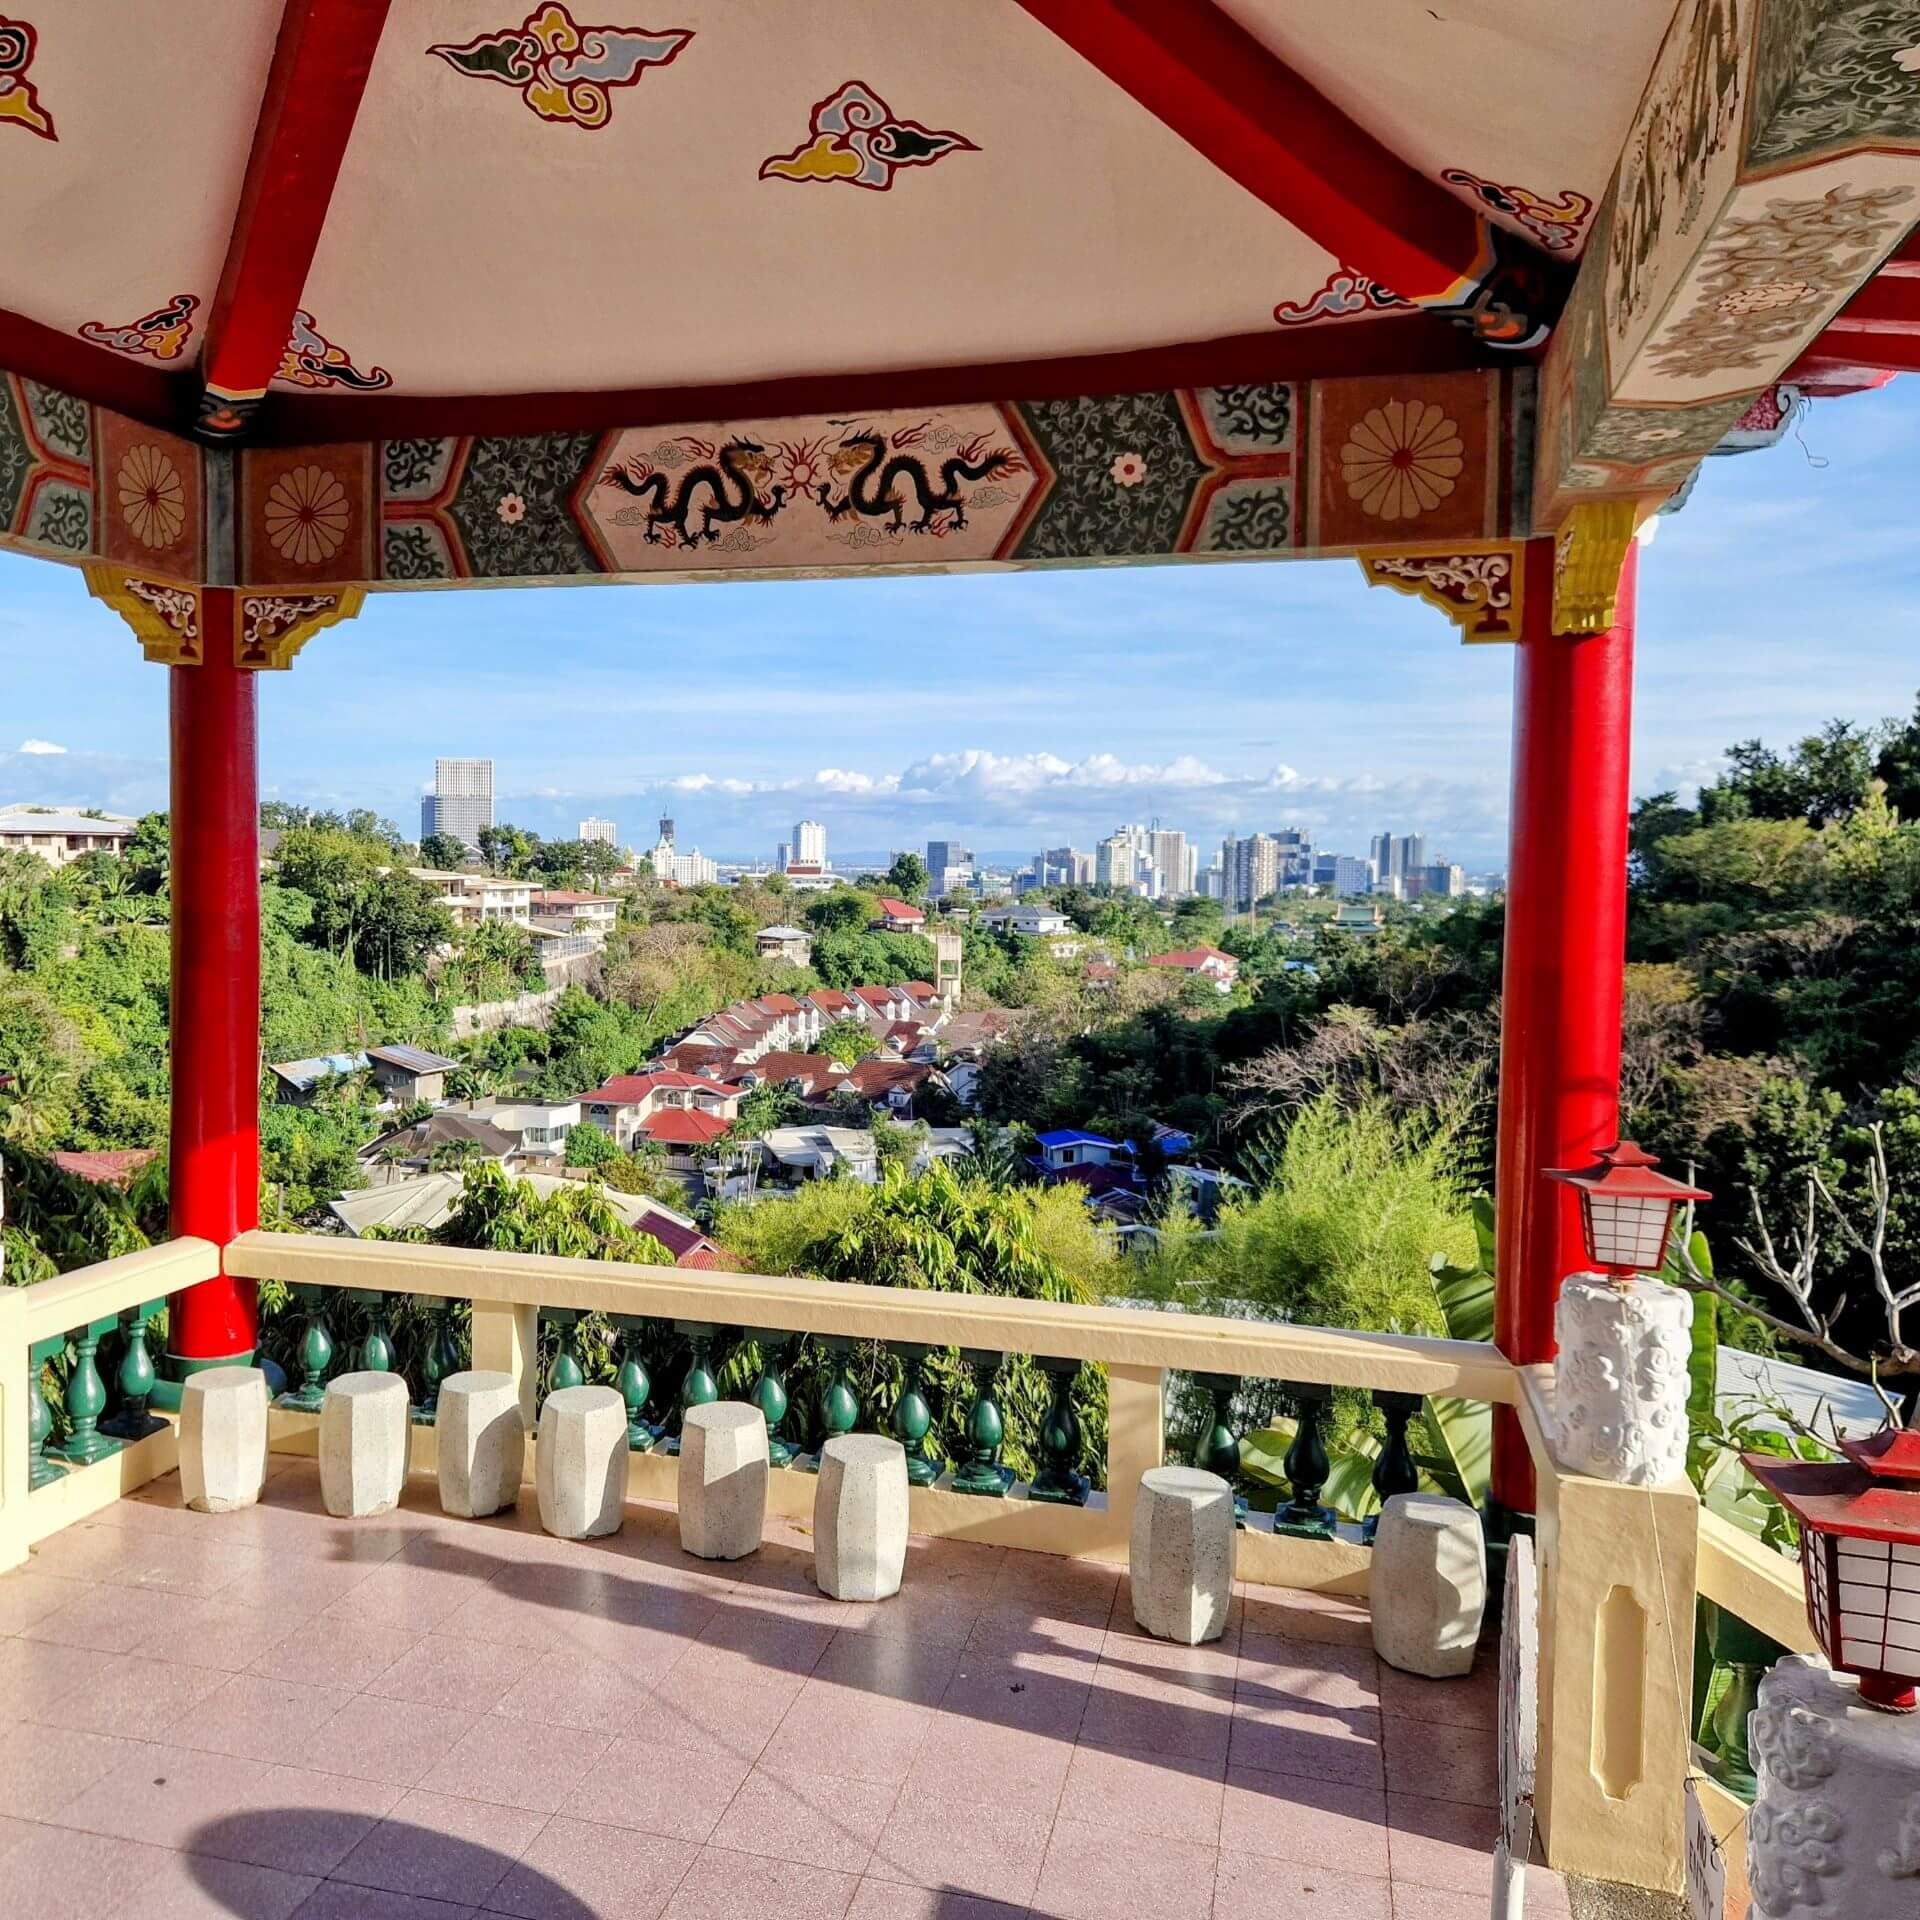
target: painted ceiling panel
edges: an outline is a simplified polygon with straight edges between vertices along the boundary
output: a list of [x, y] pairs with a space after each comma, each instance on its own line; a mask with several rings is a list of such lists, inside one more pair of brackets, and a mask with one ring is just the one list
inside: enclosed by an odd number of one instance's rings
[[[1234, 0], [1216, 3], [1351, 117], [1412, 165], [1440, 180], [1455, 171], [1575, 212], [1577, 195], [1591, 207], [1603, 196], [1677, 0], [1590, 0], [1585, 4], [1542, 4], [1542, 0]], [[1510, 226], [1541, 239], [1537, 226], [1494, 209]], [[1483, 205], [1470, 180], [1446, 183]]]
[[[200, 328], [220, 275], [280, 17], [279, 0], [228, 0], [186, 6], [132, 5], [126, 0], [10, 0], [1, 27], [16, 48], [32, 39], [24, 74], [42, 129], [12, 115], [0, 129], [0, 306], [69, 334], [94, 325], [112, 334], [186, 294], [199, 304], [181, 315], [188, 325], [150, 330], [139, 347], [105, 345], [187, 364], [197, 355]], [[163, 337], [173, 352], [154, 356]]]
[[[1272, 328], [1276, 303], [1309, 299], [1336, 264], [1007, 0], [906, 9], [893, 0], [810, 0], [806, 6], [744, 7], [735, 0], [648, 0], [644, 28], [527, 46], [514, 0], [413, 0], [390, 15], [305, 293], [316, 330], [369, 379], [378, 367], [401, 393], [538, 391], [663, 385], [1040, 357], [1171, 343]], [[572, 21], [635, 10], [573, 0]]]

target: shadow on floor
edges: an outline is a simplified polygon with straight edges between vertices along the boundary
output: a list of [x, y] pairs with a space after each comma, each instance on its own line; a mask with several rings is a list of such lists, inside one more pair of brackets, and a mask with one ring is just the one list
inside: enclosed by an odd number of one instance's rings
[[486, 1899], [516, 1913], [541, 1915], [542, 1920], [597, 1920], [596, 1912], [551, 1878], [507, 1853], [434, 1829], [388, 1820], [378, 1823], [341, 1857], [342, 1834], [365, 1824], [322, 1808], [279, 1807], [251, 1809], [203, 1824], [185, 1842], [186, 1857], [200, 1889], [225, 1910], [241, 1915], [251, 1909], [231, 1906], [223, 1894], [222, 1866], [231, 1861], [274, 1866], [290, 1872], [325, 1875], [322, 1884], [298, 1910], [305, 1920], [341, 1920], [400, 1911], [408, 1899], [441, 1901], [449, 1914], [462, 1913]]

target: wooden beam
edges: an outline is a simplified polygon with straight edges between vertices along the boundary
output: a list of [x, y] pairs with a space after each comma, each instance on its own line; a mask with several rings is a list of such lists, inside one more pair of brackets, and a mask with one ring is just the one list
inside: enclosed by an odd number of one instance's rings
[[1784, 377], [1893, 253], [1915, 258], [1909, 237], [1920, 214], [1920, 75], [1902, 79], [1901, 52], [1920, 43], [1920, 0], [1839, 0], [1814, 8], [1795, 0], [1681, 0], [1601, 207], [1580, 274], [1543, 366], [1533, 525], [1554, 531], [1577, 501], [1607, 498], [1660, 499], [1676, 488], [1763, 391]]
[[198, 429], [203, 438], [228, 441], [242, 436], [288, 351], [305, 285], [391, 0], [287, 0], [219, 286], [208, 314]]
[[1018, 0], [1029, 13], [1211, 162], [1347, 266], [1422, 307], [1453, 314], [1489, 343], [1513, 348], [1537, 344], [1565, 294], [1558, 268], [1406, 163], [1209, 0]]

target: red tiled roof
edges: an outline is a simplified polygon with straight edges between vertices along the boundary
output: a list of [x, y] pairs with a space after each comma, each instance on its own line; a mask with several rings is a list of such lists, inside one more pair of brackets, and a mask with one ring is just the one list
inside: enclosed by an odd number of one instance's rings
[[157, 1149], [150, 1147], [118, 1150], [56, 1151], [49, 1157], [62, 1172], [95, 1184], [120, 1186], [128, 1183], [157, 1156]]
[[663, 1070], [643, 1074], [614, 1076], [598, 1088], [582, 1096], [583, 1101], [595, 1104], [624, 1106], [643, 1103], [652, 1091], [662, 1088], [692, 1088], [712, 1085], [693, 1074], [675, 1070]]
[[643, 1119], [640, 1130], [651, 1140], [678, 1144], [703, 1144], [727, 1132], [730, 1123], [714, 1115], [686, 1109], [668, 1108]]
[[1149, 958], [1149, 965], [1192, 971], [1197, 970], [1210, 960], [1224, 963], [1230, 968], [1237, 969], [1239, 963], [1234, 957], [1215, 947], [1202, 945], [1191, 948], [1171, 951]]
[[724, 1250], [710, 1244], [693, 1250], [677, 1259], [676, 1266], [682, 1269], [703, 1271], [738, 1272], [743, 1270], [739, 1262]]
[[897, 898], [883, 896], [878, 899], [876, 904], [882, 916], [889, 919], [906, 919], [924, 921], [926, 916], [921, 910]]
[[792, 996], [784, 993], [766, 995], [757, 1004], [777, 1013], [789, 1015], [801, 1012], [800, 1002]]
[[928, 1036], [929, 1030], [924, 1024], [912, 1021], [898, 1021], [888, 1029], [884, 1039], [887, 1044], [899, 1046], [904, 1052], [922, 1044]]
[[1114, 979], [1118, 977], [1118, 967], [1109, 961], [1088, 961], [1083, 968], [1083, 977], [1089, 981]]
[[861, 986], [854, 990], [856, 997], [861, 1001], [877, 1009], [884, 1009], [890, 1007], [893, 1001], [893, 993], [891, 989], [877, 986]]
[[824, 1012], [838, 1012], [851, 1007], [854, 1003], [847, 993], [834, 989], [820, 989], [808, 996], [815, 1006]]
[[809, 1085], [835, 1083], [844, 1076], [845, 1069], [828, 1055], [788, 1050], [772, 1050], [757, 1060], [740, 1064], [731, 1077], [736, 1083], [750, 1075], [765, 1083], [777, 1083], [796, 1078]]
[[736, 1049], [695, 1042], [680, 1042], [660, 1056], [663, 1069], [697, 1074], [706, 1069], [732, 1065], [736, 1057]]
[[864, 1097], [873, 1099], [895, 1090], [917, 1088], [930, 1077], [932, 1069], [923, 1063], [872, 1056], [859, 1062], [850, 1072], [847, 1083]]
[[938, 998], [937, 990], [929, 983], [917, 981], [907, 982], [904, 990], [918, 1001], [930, 1001]]

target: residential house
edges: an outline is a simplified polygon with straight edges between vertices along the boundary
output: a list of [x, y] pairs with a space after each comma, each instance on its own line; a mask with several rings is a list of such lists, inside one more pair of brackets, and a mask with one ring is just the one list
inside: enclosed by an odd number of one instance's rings
[[1103, 960], [1090, 960], [1082, 967], [1082, 979], [1085, 986], [1096, 991], [1112, 991], [1119, 978], [1119, 968], [1114, 962]]
[[978, 923], [984, 927], [1032, 938], [1044, 938], [1070, 934], [1073, 924], [1067, 915], [1048, 908], [1024, 906], [1010, 908], [985, 911], [978, 916]]
[[948, 1016], [939, 1027], [939, 1039], [942, 1051], [950, 1059], [977, 1059], [986, 1050], [1004, 1040], [1019, 1023], [1019, 1014], [1013, 1010], [989, 1009]]
[[873, 1055], [857, 1063], [848, 1073], [844, 1086], [873, 1106], [885, 1105], [896, 1117], [911, 1117], [917, 1100], [930, 1086], [947, 1087], [944, 1078], [931, 1066], [923, 1062]]
[[1191, 978], [1206, 978], [1223, 994], [1230, 991], [1237, 977], [1240, 964], [1234, 957], [1215, 947], [1203, 945], [1151, 956], [1147, 964], [1160, 969], [1181, 972]]
[[445, 1074], [456, 1070], [460, 1063], [430, 1051], [408, 1045], [367, 1048], [367, 1057], [375, 1083], [384, 1095], [402, 1106], [421, 1100], [437, 1103], [443, 1099]]
[[269, 1071], [276, 1077], [275, 1098], [281, 1104], [310, 1105], [315, 1094], [324, 1083], [367, 1070], [371, 1062], [365, 1052], [342, 1052], [269, 1065]]
[[1097, 1134], [1077, 1129], [1062, 1129], [1036, 1134], [1035, 1139], [1038, 1152], [1033, 1158], [1035, 1163], [1050, 1180], [1077, 1167], [1106, 1166], [1131, 1158], [1126, 1144]]
[[545, 1101], [509, 1097], [484, 1099], [459, 1110], [487, 1121], [490, 1125], [515, 1139], [517, 1156], [523, 1161], [560, 1163], [569, 1133], [584, 1122], [579, 1100]]
[[555, 922], [568, 931], [593, 933], [605, 937], [613, 932], [618, 922], [619, 901], [613, 896], [552, 889], [534, 889], [531, 895], [531, 914], [537, 920]]
[[809, 965], [811, 956], [811, 938], [804, 930], [781, 924], [760, 929], [756, 935], [756, 951], [762, 959], [781, 959], [802, 967]]
[[519, 1138], [477, 1115], [442, 1109], [411, 1125], [389, 1131], [360, 1149], [355, 1157], [380, 1184], [387, 1184], [433, 1170], [434, 1157], [443, 1153], [459, 1154], [464, 1161], [510, 1164], [519, 1154]]
[[[348, 1233], [357, 1237], [374, 1225], [392, 1231], [415, 1227], [430, 1231], [445, 1223], [461, 1200], [462, 1176], [456, 1171], [445, 1171], [341, 1195], [329, 1205]], [[729, 1265], [726, 1254], [691, 1219], [653, 1199], [602, 1188], [606, 1203], [623, 1223], [658, 1239], [673, 1257], [675, 1266], [698, 1269]], [[520, 1176], [544, 1199], [571, 1183], [557, 1175], [537, 1173]]]
[[924, 912], [909, 903], [890, 896], [882, 896], [877, 901], [878, 917], [871, 923], [873, 930], [900, 933], [921, 933], [925, 929], [927, 918]]
[[151, 1147], [140, 1148], [52, 1152], [48, 1157], [61, 1172], [92, 1184], [126, 1189], [158, 1156], [158, 1149]]
[[727, 1076], [729, 1084], [744, 1089], [763, 1084], [789, 1087], [805, 1101], [824, 1100], [847, 1080], [849, 1069], [828, 1055], [807, 1052], [772, 1051]]
[[688, 1073], [669, 1070], [614, 1077], [580, 1099], [582, 1119], [606, 1132], [624, 1152], [649, 1141], [682, 1154], [725, 1133], [737, 1113], [740, 1090]]
[[123, 854], [138, 824], [132, 817], [26, 804], [13, 804], [0, 808], [0, 851], [27, 852], [58, 869], [93, 851]]
[[434, 890], [440, 904], [447, 908], [461, 928], [489, 922], [509, 922], [525, 927], [531, 925], [533, 888], [530, 882], [501, 877], [477, 871], [413, 868], [412, 876]]

